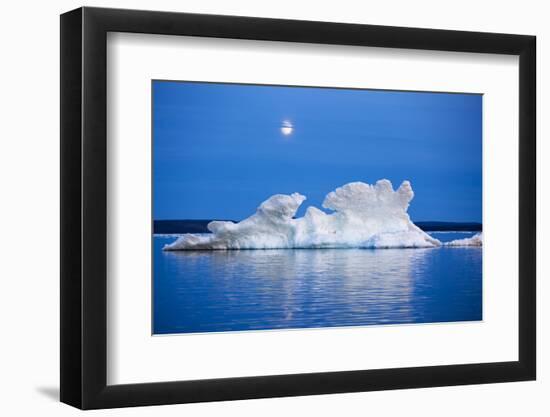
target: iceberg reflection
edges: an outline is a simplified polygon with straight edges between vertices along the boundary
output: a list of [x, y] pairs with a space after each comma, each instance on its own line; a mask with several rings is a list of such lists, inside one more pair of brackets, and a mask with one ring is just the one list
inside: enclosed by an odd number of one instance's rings
[[[442, 248], [373, 250], [363, 249], [270, 250], [242, 251], [162, 251], [162, 241], [156, 244], [155, 271], [155, 333], [167, 333], [270, 329], [355, 326], [381, 324], [474, 320], [481, 320], [481, 250], [477, 248], [452, 249]], [[462, 277], [453, 276], [458, 268], [449, 266], [455, 262], [463, 265], [458, 270]]]

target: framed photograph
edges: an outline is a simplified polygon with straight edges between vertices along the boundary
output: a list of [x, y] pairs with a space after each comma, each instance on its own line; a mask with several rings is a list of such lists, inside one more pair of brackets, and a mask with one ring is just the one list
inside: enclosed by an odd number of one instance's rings
[[531, 36], [226, 16], [93, 8], [83, 8], [61, 15], [61, 401], [85, 409], [534, 380], [536, 373], [535, 37]]

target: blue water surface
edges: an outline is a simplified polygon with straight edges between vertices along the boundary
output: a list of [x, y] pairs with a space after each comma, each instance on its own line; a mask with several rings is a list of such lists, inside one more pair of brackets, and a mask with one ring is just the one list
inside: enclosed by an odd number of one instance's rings
[[[197, 251], [163, 252], [162, 247], [176, 238], [166, 236], [154, 236], [153, 316], [153, 334], [163, 334], [332, 327], [414, 323], [428, 323], [482, 320], [482, 249], [478, 247], [459, 247], [419, 249], [318, 249], [287, 250]], [[472, 233], [453, 233], [445, 232], [432, 234], [442, 241], [470, 237]]]

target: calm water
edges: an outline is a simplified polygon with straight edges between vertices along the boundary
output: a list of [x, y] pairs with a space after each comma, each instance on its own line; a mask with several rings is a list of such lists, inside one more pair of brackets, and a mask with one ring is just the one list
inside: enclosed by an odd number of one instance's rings
[[[154, 236], [154, 333], [159, 334], [326, 327], [357, 326], [384, 324], [419, 323], [482, 320], [482, 248], [389, 249], [277, 250], [177, 252], [162, 252], [161, 247], [167, 243], [173, 241], [174, 237]], [[472, 236], [464, 233], [433, 233], [441, 241]]]

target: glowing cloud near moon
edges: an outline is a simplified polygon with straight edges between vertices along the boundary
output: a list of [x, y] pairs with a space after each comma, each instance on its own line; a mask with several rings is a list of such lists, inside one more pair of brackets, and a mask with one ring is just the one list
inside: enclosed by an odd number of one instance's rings
[[292, 134], [293, 130], [293, 126], [291, 122], [287, 120], [284, 120], [281, 126], [281, 132], [284, 136], [288, 136]]

